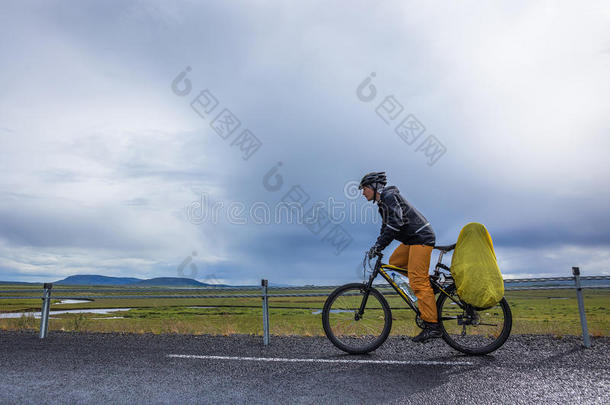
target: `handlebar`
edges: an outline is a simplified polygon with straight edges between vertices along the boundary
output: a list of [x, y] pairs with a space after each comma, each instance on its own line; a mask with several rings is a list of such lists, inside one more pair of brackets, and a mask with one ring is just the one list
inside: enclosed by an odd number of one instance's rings
[[[370, 258], [368, 254], [368, 251], [366, 251], [364, 255], [363, 264], [364, 271], [366, 274], [367, 268], [367, 264], [369, 270], [373, 270], [373, 268], [371, 265], [371, 260], [374, 258]], [[377, 257], [377, 260], [381, 260], [382, 256], [383, 258], [383, 253], [379, 252], [373, 257]]]

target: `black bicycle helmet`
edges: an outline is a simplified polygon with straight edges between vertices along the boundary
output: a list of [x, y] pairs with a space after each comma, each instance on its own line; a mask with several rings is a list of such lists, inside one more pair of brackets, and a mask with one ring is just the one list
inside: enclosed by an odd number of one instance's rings
[[386, 172], [372, 172], [365, 175], [362, 179], [359, 185], [359, 189], [363, 189], [365, 187], [371, 187], [374, 191], [373, 199], [370, 201], [374, 204], [377, 199], [377, 195], [383, 187], [385, 187], [387, 183], [387, 179], [385, 173]]
[[380, 187], [385, 187], [387, 183], [387, 180], [385, 172], [372, 172], [366, 174], [361, 180], [358, 189], [363, 189], [366, 185], [376, 190]]

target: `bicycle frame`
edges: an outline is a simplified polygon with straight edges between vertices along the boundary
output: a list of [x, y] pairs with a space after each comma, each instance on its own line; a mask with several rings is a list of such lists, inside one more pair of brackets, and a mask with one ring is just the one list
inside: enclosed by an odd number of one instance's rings
[[[336, 347], [350, 354], [361, 354], [373, 351], [383, 344], [390, 334], [393, 320], [392, 309], [412, 309], [415, 313], [415, 324], [422, 329], [426, 329], [428, 325], [423, 319], [417, 304], [409, 298], [410, 292], [403, 292], [398, 282], [393, 281], [391, 271], [408, 276], [408, 269], [388, 264], [382, 263], [383, 254], [377, 253], [375, 262], [367, 253], [362, 264], [365, 270], [363, 282], [346, 284], [335, 289], [326, 300], [322, 314], [322, 325], [327, 336]], [[428, 276], [436, 301], [435, 306], [438, 310], [438, 326], [446, 343], [453, 348], [468, 355], [481, 355], [490, 353], [502, 346], [511, 333], [512, 317], [509, 305], [504, 297], [493, 309], [478, 309], [465, 302], [461, 302], [449, 267], [441, 263], [444, 254], [456, 248], [456, 244], [444, 246], [434, 246], [440, 253], [434, 271]], [[384, 296], [384, 292], [372, 283], [380, 274], [409, 307], [405, 308], [398, 304], [392, 308]], [[393, 295], [385, 283], [380, 288]], [[375, 303], [367, 308], [369, 296]], [[365, 314], [365, 307], [372, 315], [370, 319]], [[343, 301], [342, 297], [360, 297]], [[336, 316], [330, 314], [347, 312]], [[366, 318], [365, 322], [360, 323], [356, 322]], [[360, 307], [354, 312], [354, 306]]]
[[[381, 253], [377, 255], [377, 260], [373, 271], [366, 285], [362, 302], [356, 317], [358, 319], [362, 316], [374, 279], [380, 274], [416, 314], [419, 318], [421, 314], [418, 308], [414, 303], [402, 290], [386, 271], [387, 270], [391, 270], [406, 274], [406, 269], [388, 264], [382, 264], [381, 260], [383, 256]], [[439, 292], [444, 294], [463, 309], [466, 307], [461, 302], [454, 299], [450, 294], [446, 292], [442, 285], [434, 277], [439, 277], [441, 273], [441, 269], [449, 271], [449, 268], [441, 262], [445, 252], [441, 251], [435, 269], [434, 273], [430, 280], [433, 290], [438, 290]], [[364, 260], [366, 262], [366, 255]]]

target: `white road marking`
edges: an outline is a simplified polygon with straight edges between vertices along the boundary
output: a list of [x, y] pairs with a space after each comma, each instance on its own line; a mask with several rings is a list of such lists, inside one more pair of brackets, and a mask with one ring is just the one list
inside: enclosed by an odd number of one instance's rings
[[276, 362], [299, 362], [322, 363], [347, 363], [370, 364], [386, 364], [409, 365], [454, 365], [458, 366], [467, 365], [472, 365], [472, 362], [456, 362], [434, 361], [384, 360], [366, 360], [354, 359], [350, 360], [344, 359], [326, 359], [304, 358], [280, 358], [258, 357], [224, 356], [170, 354], [166, 357], [176, 358], [195, 359], [226, 360]]

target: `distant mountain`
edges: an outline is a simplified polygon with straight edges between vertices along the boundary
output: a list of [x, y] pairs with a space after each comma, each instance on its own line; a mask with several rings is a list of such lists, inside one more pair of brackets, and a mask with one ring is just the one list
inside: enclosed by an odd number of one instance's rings
[[[565, 280], [563, 281], [535, 282], [513, 282], [505, 283], [505, 287], [544, 287], [563, 286], [567, 286], [571, 287], [576, 285], [573, 280]], [[600, 286], [606, 286], [610, 285], [610, 280], [581, 280], [581, 285], [584, 287], [589, 287], [594, 288]], [[509, 281], [510, 279], [504, 280]]]
[[224, 287], [229, 286], [224, 284], [212, 284], [202, 283], [193, 279], [188, 278], [168, 277], [159, 277], [157, 278], [149, 279], [140, 281], [135, 284], [137, 286], [173, 286], [196, 287], [200, 287], [215, 286]]
[[10, 281], [0, 281], [0, 285], [3, 284], [22, 285], [39, 285], [43, 283], [37, 282], [28, 282]]
[[190, 287], [204, 287], [211, 286], [226, 287], [226, 284], [212, 284], [202, 283], [193, 279], [176, 277], [162, 277], [149, 279], [145, 279], [122, 277], [113, 277], [97, 275], [74, 275], [55, 282], [54, 284], [61, 285], [115, 285], [141, 287], [150, 286]]
[[294, 287], [294, 285], [286, 284], [277, 283], [269, 282], [268, 285], [270, 287]]
[[75, 276], [70, 276], [62, 280], [57, 281], [53, 284], [64, 285], [129, 285], [143, 281], [142, 279], [137, 278], [117, 277], [113, 277], [97, 275], [73, 275]]

